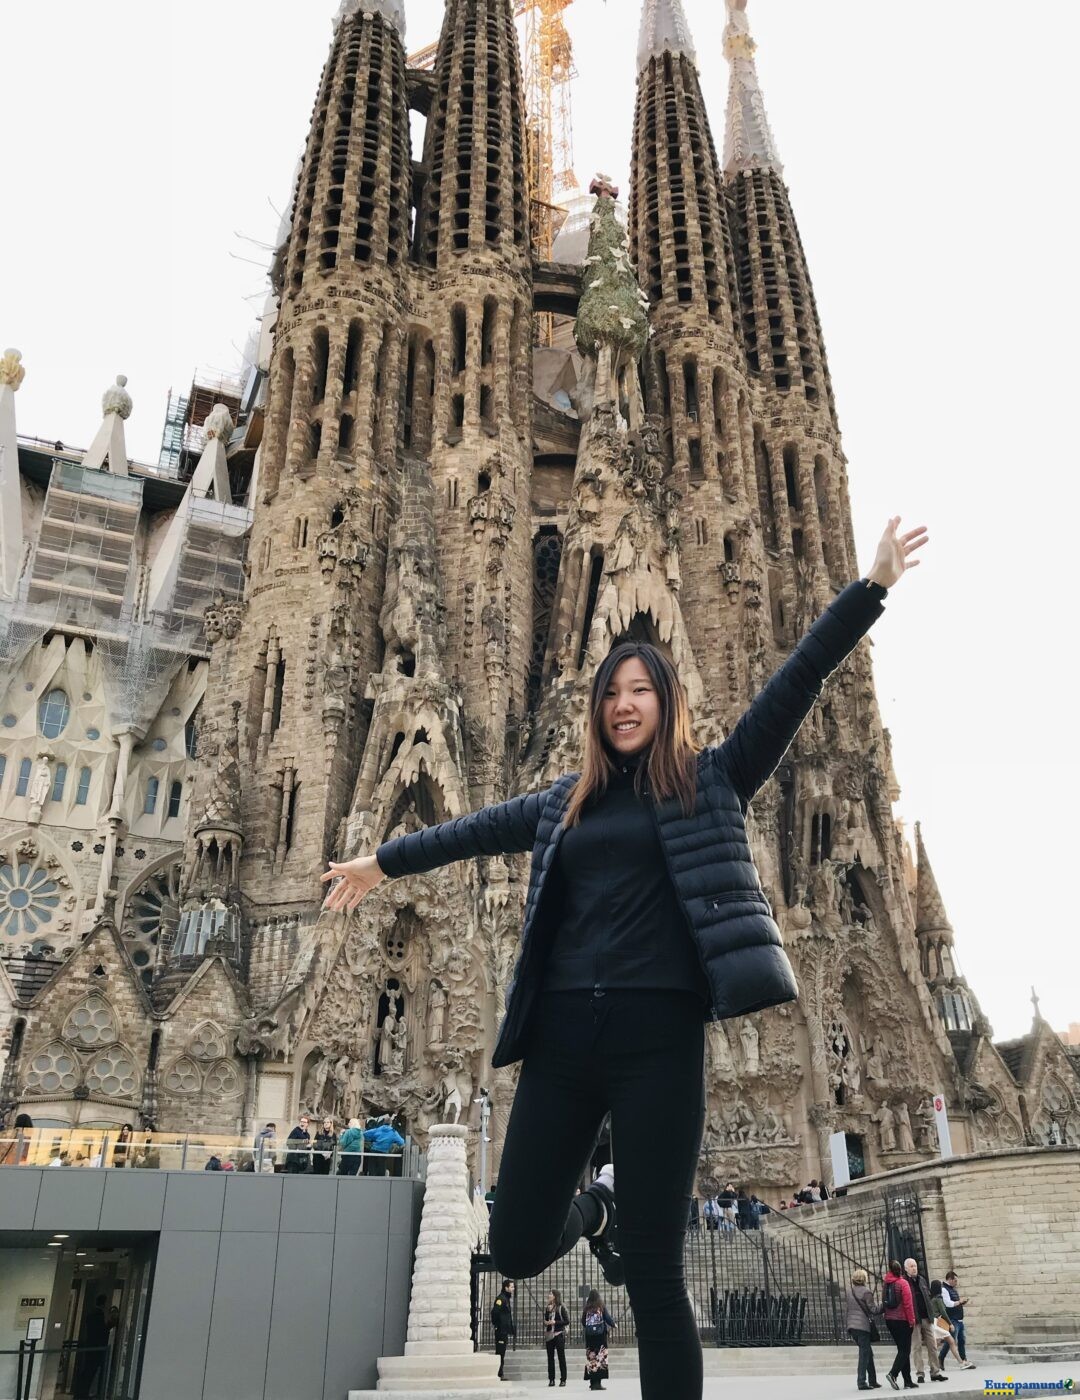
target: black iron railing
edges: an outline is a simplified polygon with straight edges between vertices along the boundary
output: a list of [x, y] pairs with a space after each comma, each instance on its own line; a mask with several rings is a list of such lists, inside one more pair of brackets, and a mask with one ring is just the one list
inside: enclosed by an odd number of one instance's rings
[[[911, 1190], [896, 1190], [807, 1212], [805, 1222], [779, 1211], [761, 1218], [760, 1228], [741, 1230], [690, 1229], [684, 1246], [687, 1287], [703, 1344], [720, 1347], [825, 1345], [845, 1342], [845, 1296], [853, 1270], [864, 1267], [874, 1288], [890, 1259], [913, 1257], [926, 1266], [918, 1194]], [[549, 1291], [557, 1290], [571, 1317], [570, 1341], [580, 1340], [580, 1317], [589, 1290], [597, 1288], [620, 1328], [610, 1341], [613, 1348], [635, 1342], [633, 1315], [625, 1289], [608, 1286], [584, 1241], [534, 1279], [516, 1281], [515, 1316], [518, 1348], [543, 1345], [543, 1315]], [[473, 1259], [472, 1293], [473, 1341], [482, 1350], [491, 1348], [494, 1340], [489, 1313], [502, 1284], [489, 1255], [477, 1253]]]

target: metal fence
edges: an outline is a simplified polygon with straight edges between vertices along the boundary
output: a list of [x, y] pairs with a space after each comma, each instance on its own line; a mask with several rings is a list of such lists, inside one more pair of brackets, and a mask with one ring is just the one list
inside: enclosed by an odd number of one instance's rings
[[[721, 1347], [824, 1345], [846, 1342], [844, 1296], [854, 1268], [866, 1268], [874, 1286], [889, 1259], [914, 1257], [926, 1268], [918, 1194], [910, 1190], [895, 1190], [805, 1213], [805, 1224], [793, 1213], [773, 1213], [762, 1218], [761, 1228], [742, 1230], [690, 1229], [685, 1240], [685, 1265], [688, 1291], [703, 1345]], [[557, 1290], [571, 1315], [570, 1340], [580, 1340], [580, 1316], [589, 1290], [597, 1288], [619, 1326], [610, 1343], [613, 1349], [637, 1342], [627, 1290], [608, 1286], [585, 1242], [533, 1279], [516, 1282], [515, 1316], [519, 1349], [543, 1344], [543, 1313], [549, 1290]], [[494, 1345], [489, 1312], [502, 1283], [489, 1254], [474, 1254], [472, 1275], [473, 1339], [482, 1351]]]

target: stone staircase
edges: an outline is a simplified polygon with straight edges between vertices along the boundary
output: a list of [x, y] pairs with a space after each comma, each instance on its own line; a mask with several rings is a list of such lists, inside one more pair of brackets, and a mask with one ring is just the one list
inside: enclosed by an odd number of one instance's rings
[[987, 1362], [997, 1362], [1015, 1366], [1023, 1364], [1044, 1364], [1075, 1368], [1080, 1367], [1080, 1337], [1070, 1341], [1018, 1341], [994, 1346], [979, 1350], [976, 1359], [980, 1366]]

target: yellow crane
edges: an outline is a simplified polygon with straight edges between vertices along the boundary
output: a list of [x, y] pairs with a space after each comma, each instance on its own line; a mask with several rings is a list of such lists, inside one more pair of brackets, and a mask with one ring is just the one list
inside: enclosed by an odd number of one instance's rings
[[[554, 240], [567, 214], [559, 201], [578, 187], [574, 167], [571, 84], [576, 75], [572, 42], [563, 17], [573, 0], [514, 0], [515, 16], [525, 18], [525, 87], [532, 232], [537, 258], [546, 262], [551, 259]], [[431, 71], [435, 64], [439, 44], [433, 44], [409, 56], [409, 67]]]

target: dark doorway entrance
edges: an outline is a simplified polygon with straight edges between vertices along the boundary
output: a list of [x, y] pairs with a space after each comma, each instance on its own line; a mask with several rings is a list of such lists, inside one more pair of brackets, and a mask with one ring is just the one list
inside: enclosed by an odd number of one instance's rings
[[864, 1142], [860, 1135], [849, 1133], [845, 1135], [849, 1174], [852, 1181], [866, 1177], [866, 1166]]
[[84, 1236], [65, 1249], [59, 1267], [49, 1332], [59, 1345], [46, 1359], [42, 1400], [136, 1400], [155, 1252], [154, 1240], [114, 1243]]

